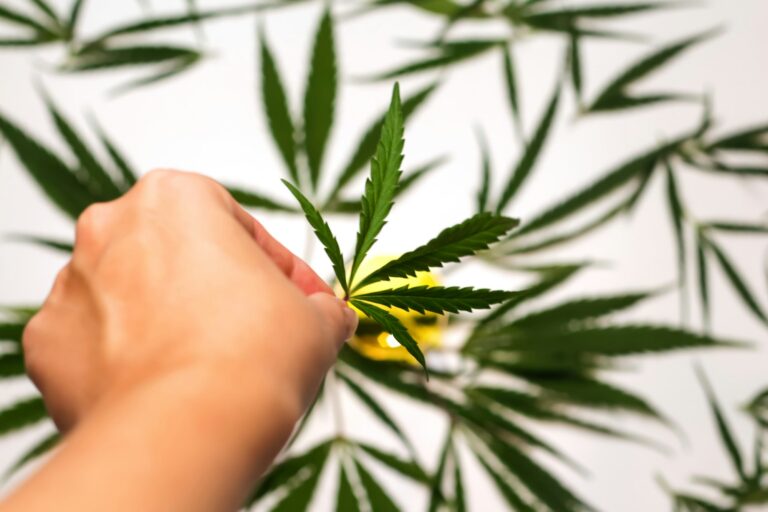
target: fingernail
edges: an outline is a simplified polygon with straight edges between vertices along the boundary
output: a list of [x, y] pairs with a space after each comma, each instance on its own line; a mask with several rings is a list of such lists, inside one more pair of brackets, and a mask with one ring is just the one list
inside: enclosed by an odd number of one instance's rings
[[358, 316], [354, 310], [350, 308], [348, 304], [344, 301], [340, 300], [344, 309], [344, 313], [347, 330], [346, 332], [345, 341], [350, 339], [354, 335], [358, 325]]

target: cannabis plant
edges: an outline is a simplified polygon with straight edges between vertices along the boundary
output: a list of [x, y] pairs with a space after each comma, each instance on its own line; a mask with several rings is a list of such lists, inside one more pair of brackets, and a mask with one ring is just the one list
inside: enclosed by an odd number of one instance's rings
[[754, 440], [747, 459], [729, 424], [728, 420], [716, 398], [714, 392], [703, 371], [699, 368], [699, 376], [706, 394], [722, 447], [728, 456], [734, 475], [734, 484], [703, 475], [697, 475], [693, 481], [700, 487], [709, 489], [710, 494], [714, 491], [715, 498], [692, 493], [671, 490], [665, 482], [661, 481], [672, 498], [674, 512], [724, 512], [765, 506], [768, 502], [768, 463], [765, 459], [765, 450], [764, 445], [768, 427], [765, 416], [765, 405], [768, 389], [758, 393], [745, 408], [753, 422]]
[[[694, 34], [647, 52], [586, 97], [583, 43], [586, 39], [637, 40], [639, 35], [610, 29], [610, 20], [681, 6], [675, 2], [632, 2], [568, 5], [550, 0], [395, 1], [389, 0], [326, 4], [314, 34], [300, 115], [293, 107], [267, 34], [269, 10], [301, 2], [282, 0], [206, 10], [191, 0], [180, 14], [156, 17], [147, 9], [136, 19], [93, 35], [84, 35], [79, 23], [88, 2], [75, 0], [63, 14], [43, 0], [27, 0], [27, 9], [0, 6], [0, 23], [19, 34], [0, 41], [8, 51], [30, 51], [39, 46], [57, 46], [64, 50], [56, 72], [79, 75], [132, 67], [145, 74], [115, 89], [123, 94], [174, 76], [202, 64], [209, 53], [204, 24], [219, 19], [259, 14], [256, 38], [262, 112], [283, 167], [282, 179], [299, 206], [253, 189], [228, 186], [235, 199], [260, 214], [303, 215], [325, 250], [334, 275], [328, 280], [361, 317], [360, 324], [277, 463], [260, 481], [245, 505], [293, 511], [312, 509], [321, 476], [332, 473], [335, 496], [323, 508], [348, 511], [413, 509], [374, 475], [383, 469], [415, 483], [429, 496], [429, 510], [467, 510], [467, 457], [471, 455], [511, 510], [588, 510], [591, 500], [562, 483], [552, 468], [557, 464], [578, 471], [587, 466], [554, 446], [537, 431], [538, 424], [561, 424], [604, 438], [615, 438], [654, 447], [657, 441], [595, 418], [593, 411], [628, 414], [674, 428], [674, 423], [638, 392], [611, 384], [610, 377], [629, 356], [662, 357], [667, 353], [696, 349], [726, 349], [744, 344], [709, 334], [711, 271], [716, 268], [754, 318], [768, 326], [768, 318], [752, 283], [746, 281], [719, 239], [720, 233], [763, 235], [768, 226], [750, 219], [714, 219], [689, 207], [678, 176], [691, 172], [736, 179], [768, 177], [768, 124], [720, 134], [711, 115], [714, 100], [684, 91], [644, 90], [642, 81], [698, 45], [714, 39], [716, 29]], [[409, 200], [413, 184], [446, 161], [442, 155], [403, 172], [404, 124], [425, 104], [456, 67], [486, 55], [496, 55], [520, 155], [505, 175], [492, 168], [492, 151], [479, 128], [480, 167], [476, 177], [467, 173], [475, 215], [452, 224], [414, 249], [388, 259], [377, 256], [373, 248], [395, 203]], [[519, 221], [510, 215], [536, 173], [570, 89], [577, 104], [578, 122], [672, 101], [699, 105], [701, 115], [689, 128], [618, 163], [590, 183]], [[369, 80], [406, 83], [412, 76], [438, 72], [444, 76], [400, 99], [400, 85], [395, 84], [389, 107], [363, 130], [337, 172], [329, 172], [325, 156], [331, 143], [340, 78], [336, 42], [337, 19], [370, 16], [397, 3], [440, 21], [437, 34], [411, 46], [415, 59], [372, 75]], [[552, 299], [553, 294], [592, 265], [589, 259], [554, 261], [545, 252], [581, 238], [634, 211], [654, 180], [662, 180], [677, 252], [678, 279], [674, 287]], [[0, 138], [50, 201], [73, 220], [91, 203], [116, 199], [135, 183], [138, 176], [124, 150], [91, 115], [90, 125], [100, 146], [97, 150], [56, 105], [54, 92], [41, 88], [41, 97], [68, 154], [59, 154], [0, 110]], [[543, 35], [563, 38], [564, 55], [542, 113], [527, 134], [515, 56], [521, 40]], [[709, 392], [715, 418], [738, 475], [738, 484], [716, 484], [733, 510], [764, 495], [762, 444], [756, 445], [753, 469], [748, 472], [721, 410]], [[382, 389], [443, 415], [447, 426], [437, 458], [432, 460], [407, 436], [395, 405], [379, 398]], [[702, 316], [697, 328], [617, 321], [615, 315], [671, 291], [678, 293], [684, 309], [695, 291]], [[24, 374], [21, 332], [36, 307], [6, 307], [0, 325], [0, 379], [22, 379]], [[397, 449], [362, 441], [362, 433], [344, 430], [340, 390], [345, 388], [361, 408], [400, 442]], [[34, 393], [0, 410], [0, 435], [11, 435], [47, 420], [41, 397]], [[498, 275], [501, 291], [451, 283], [438, 269], [472, 257]], [[332, 435], [302, 450], [296, 442], [319, 417], [313, 412], [326, 405], [336, 412]], [[464, 22], [482, 30], [501, 21], [509, 31], [503, 37], [463, 39], [452, 36]], [[326, 219], [357, 216], [358, 229], [354, 245], [335, 235]], [[8, 471], [12, 473], [55, 446], [59, 436], [53, 433], [40, 439]], [[166, 30], [191, 26], [198, 38], [196, 47], [159, 43]], [[71, 253], [71, 241], [13, 232], [9, 238]], [[676, 505], [687, 510], [720, 510], [695, 496], [673, 493]], [[765, 393], [749, 408], [765, 428]], [[361, 189], [357, 186], [366, 168], [369, 173]]]

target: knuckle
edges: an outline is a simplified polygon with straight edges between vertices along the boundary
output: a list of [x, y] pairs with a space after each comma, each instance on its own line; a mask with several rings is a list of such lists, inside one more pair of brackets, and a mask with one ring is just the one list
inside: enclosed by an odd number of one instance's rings
[[107, 219], [109, 207], [107, 203], [93, 203], [86, 208], [77, 219], [76, 226], [76, 238], [78, 243], [86, 242], [87, 243], [98, 237], [104, 230]]
[[22, 338], [22, 346], [24, 357], [26, 371], [29, 377], [34, 383], [39, 384], [42, 373], [42, 363], [40, 355], [40, 346], [44, 344], [45, 334], [45, 326], [46, 322], [44, 318], [43, 309], [29, 320], [23, 331]]
[[179, 171], [166, 168], [157, 168], [151, 170], [138, 180], [142, 183], [151, 186], [159, 185], [173, 179], [179, 175], [184, 174]]
[[166, 202], [170, 200], [176, 201], [187, 197], [191, 194], [209, 194], [218, 195], [226, 190], [213, 179], [200, 174], [169, 169], [154, 169], [143, 176], [140, 181], [142, 189], [150, 201], [159, 201]]

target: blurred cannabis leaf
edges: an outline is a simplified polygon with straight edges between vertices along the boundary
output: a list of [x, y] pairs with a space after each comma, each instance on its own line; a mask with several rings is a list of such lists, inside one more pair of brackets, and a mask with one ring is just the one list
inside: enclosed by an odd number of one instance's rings
[[751, 400], [746, 409], [752, 420], [755, 436], [748, 460], [744, 458], [744, 452], [725, 415], [706, 376], [701, 368], [696, 368], [709, 405], [720, 441], [732, 467], [735, 478], [735, 483], [723, 481], [703, 475], [698, 475], [693, 478], [693, 483], [708, 490], [709, 495], [715, 494], [716, 498], [686, 492], [674, 491], [661, 479], [661, 483], [672, 499], [674, 510], [678, 512], [718, 512], [754, 509], [768, 504], [768, 464], [764, 447], [768, 428], [762, 415], [765, 398], [768, 392], [764, 390]]
[[[708, 328], [714, 307], [709, 283], [714, 269], [755, 319], [768, 325], [767, 312], [757, 290], [733, 263], [724, 236], [759, 236], [768, 233], [766, 222], [714, 218], [692, 211], [686, 199], [686, 173], [700, 173], [723, 179], [763, 179], [768, 176], [768, 124], [718, 133], [709, 98], [667, 89], [645, 92], [641, 83], [716, 34], [711, 29], [653, 49], [592, 92], [587, 86], [588, 41], [597, 39], [638, 44], [644, 37], [611, 28], [611, 21], [681, 6], [682, 2], [622, 2], [570, 5], [552, 0], [470, 1], [371, 0], [353, 4], [325, 5], [314, 34], [301, 109], [294, 110], [262, 21], [257, 32], [260, 92], [265, 121], [284, 167], [284, 182], [300, 207], [240, 186], [227, 188], [245, 206], [292, 214], [303, 213], [325, 250], [345, 299], [368, 319], [360, 326], [391, 334], [423, 367], [429, 363], [430, 378], [411, 362], [372, 359], [348, 345], [297, 429], [283, 457], [257, 485], [246, 505], [267, 505], [276, 510], [310, 510], [320, 478], [333, 471], [337, 510], [399, 510], [401, 495], [386, 489], [374, 475], [384, 469], [425, 488], [431, 510], [467, 510], [466, 458], [474, 457], [511, 510], [586, 510], [594, 508], [556, 476], [552, 462], [580, 472], [589, 464], [573, 460], [537, 433], [535, 426], [555, 422], [602, 437], [617, 438], [659, 449], [657, 440], [594, 419], [594, 411], [629, 414], [675, 428], [673, 421], [637, 392], [614, 385], [612, 377], [626, 357], [655, 357], [681, 350], [743, 347], [744, 343], [712, 337]], [[325, 161], [333, 136], [341, 69], [336, 46], [336, 18], [375, 13], [392, 5], [407, 5], [438, 21], [436, 36], [408, 43], [419, 56], [370, 77], [381, 81], [442, 72], [492, 54], [498, 56], [511, 125], [520, 146], [519, 156], [501, 176], [494, 168], [492, 151], [479, 127], [480, 173], [475, 215], [440, 232], [428, 242], [376, 268], [363, 270], [394, 203], [406, 190], [445, 160], [441, 157], [402, 173], [404, 123], [437, 90], [437, 79], [402, 101], [396, 84], [389, 107], [362, 131], [339, 170], [329, 174]], [[300, 2], [287, 0], [205, 9], [190, 0], [182, 14], [158, 17], [145, 9], [140, 18], [85, 36], [81, 26], [86, 2], [76, 0], [61, 14], [44, 0], [27, 0], [25, 9], [0, 6], [0, 24], [17, 34], [0, 40], [0, 46], [15, 50], [57, 44], [66, 50], [57, 71], [80, 74], [123, 68], [143, 69], [145, 74], [117, 89], [127, 90], [161, 81], [197, 66], [208, 53], [202, 27], [208, 20], [249, 15]], [[592, 265], [590, 261], [552, 262], [546, 252], [585, 236], [634, 211], [646, 197], [653, 181], [661, 179], [675, 247], [682, 316], [694, 289], [700, 303], [702, 329], [616, 321], [613, 316], [664, 294], [664, 289], [634, 290], [553, 300], [551, 296]], [[621, 115], [628, 109], [658, 107], [672, 101], [701, 102], [702, 118], [689, 128], [618, 163], [597, 178], [524, 219], [522, 223], [503, 215], [519, 201], [537, 172], [564, 109], [566, 87], [572, 87], [582, 123], [599, 114]], [[67, 153], [59, 155], [0, 112], [0, 135], [52, 203], [73, 220], [91, 203], [117, 198], [134, 184], [138, 176], [116, 142], [91, 118], [92, 135], [80, 133], [47, 93], [41, 94]], [[699, 478], [722, 496], [716, 501], [670, 490], [677, 510], [729, 510], [766, 501], [763, 436], [768, 419], [768, 392], [760, 393], [748, 406], [759, 433], [749, 462], [709, 386], [705, 386], [720, 437], [734, 469], [735, 484]], [[538, 117], [528, 133], [516, 58], [522, 40], [545, 35], [563, 39], [563, 64]], [[293, 445], [324, 401], [342, 417], [340, 387], [403, 445], [392, 449], [360, 440], [362, 433], [344, 431], [338, 417], [334, 435], [302, 451]], [[474, 254], [498, 273], [500, 279], [525, 278], [525, 285], [512, 292], [453, 286], [394, 283]], [[437, 458], [428, 465], [381, 394], [382, 389], [443, 414], [448, 426]], [[6, 308], [0, 324], [0, 380], [24, 377], [21, 332], [36, 308]], [[39, 395], [30, 394], [0, 410], [0, 435], [11, 435], [48, 418]], [[425, 355], [416, 329], [409, 329], [403, 315], [423, 320], [429, 315], [449, 316], [444, 328], [459, 344], [434, 347]], [[356, 245], [347, 257], [325, 217], [330, 214], [358, 215]], [[58, 435], [47, 433], [10, 467], [8, 476], [54, 446]], [[453, 37], [460, 25], [496, 26], [500, 21], [510, 32], [492, 37]], [[70, 253], [72, 242], [16, 232], [11, 238]], [[160, 42], [163, 31], [182, 27], [195, 30], [197, 46]], [[371, 169], [362, 191], [353, 188], [368, 163]], [[484, 314], [465, 314], [495, 306]]]

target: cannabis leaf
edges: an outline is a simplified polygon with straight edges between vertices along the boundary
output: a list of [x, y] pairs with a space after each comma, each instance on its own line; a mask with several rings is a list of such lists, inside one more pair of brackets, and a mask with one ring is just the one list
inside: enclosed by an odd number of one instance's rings
[[426, 364], [423, 353], [419, 347], [417, 342], [397, 318], [381, 308], [353, 298], [350, 303], [370, 318], [380, 324], [424, 367], [426, 372]]
[[424, 271], [436, 267], [442, 267], [444, 263], [459, 261], [461, 257], [470, 255], [487, 248], [516, 226], [519, 222], [515, 219], [498, 216], [487, 213], [479, 213], [460, 223], [444, 230], [424, 245], [406, 253], [367, 275], [355, 285], [353, 289], [359, 289], [368, 284], [389, 279], [393, 277], [403, 277], [412, 276], [419, 271]]
[[332, 263], [334, 272], [346, 295], [349, 293], [349, 289], [345, 272], [344, 260], [338, 242], [320, 213], [312, 204], [296, 187], [286, 180], [282, 180], [299, 202], [305, 214], [308, 221], [315, 231], [316, 235], [323, 245], [328, 256]]
[[321, 20], [313, 46], [314, 50], [311, 61], [304, 101], [304, 142], [310, 174], [311, 184], [316, 189], [319, 181], [320, 171], [326, 144], [331, 129], [334, 111], [337, 85], [337, 79], [336, 58], [334, 46], [333, 19], [327, 9]]
[[370, 176], [365, 185], [365, 191], [362, 198], [362, 210], [360, 216], [358, 233], [354, 257], [350, 274], [350, 283], [354, 282], [355, 276], [360, 265], [375, 242], [377, 236], [386, 222], [386, 218], [392, 208], [393, 200], [401, 174], [400, 166], [402, 161], [403, 141], [403, 119], [400, 101], [399, 85], [395, 84], [389, 110], [385, 118], [376, 154], [371, 162], [371, 171]]
[[709, 30], [662, 48], [645, 57], [632, 65], [620, 74], [599, 93], [588, 109], [589, 112], [607, 111], [642, 106], [660, 102], [688, 98], [689, 96], [677, 93], [659, 93], [640, 95], [633, 95], [628, 92], [628, 88], [636, 82], [650, 74], [684, 51], [712, 37], [717, 31]]
[[359, 292], [365, 285], [397, 276], [404, 277], [429, 268], [452, 262], [486, 248], [518, 224], [516, 220], [487, 213], [478, 214], [464, 222], [443, 231], [433, 240], [374, 271], [354, 285], [356, 274], [384, 225], [400, 186], [404, 126], [399, 85], [395, 83], [389, 109], [382, 125], [380, 139], [361, 202], [357, 240], [348, 276], [341, 251], [335, 236], [317, 208], [301, 192], [295, 185], [283, 180], [300, 205], [331, 261], [334, 272], [350, 304], [384, 328], [426, 369], [425, 358], [417, 342], [399, 320], [380, 306], [410, 309], [424, 313], [428, 311], [440, 314], [486, 308], [510, 298], [510, 292], [458, 287], [411, 287], [407, 286], [364, 293]]
[[475, 309], [486, 309], [513, 296], [515, 292], [511, 292], [483, 289], [477, 289], [469, 287], [411, 286], [406, 285], [398, 288], [356, 294], [355, 299], [359, 301], [365, 301], [406, 310], [413, 310], [423, 314], [428, 311], [439, 314], [449, 313], [458, 313], [462, 311], [471, 311]]

